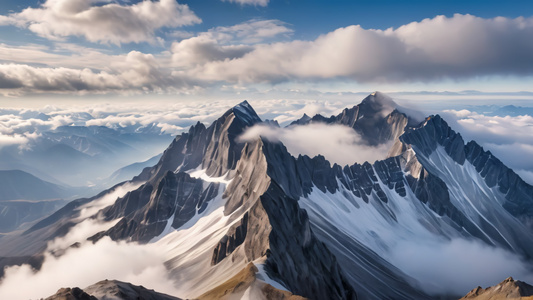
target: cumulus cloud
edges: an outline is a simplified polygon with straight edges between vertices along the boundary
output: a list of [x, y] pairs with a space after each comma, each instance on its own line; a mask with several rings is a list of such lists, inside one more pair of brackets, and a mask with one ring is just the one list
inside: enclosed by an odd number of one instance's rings
[[422, 289], [431, 294], [445, 294], [464, 295], [477, 286], [492, 286], [502, 281], [509, 276], [528, 282], [533, 282], [533, 272], [523, 263], [523, 259], [505, 250], [485, 245], [478, 241], [468, 240], [458, 238], [453, 240], [431, 243], [424, 241], [417, 242], [409, 241], [397, 244], [390, 252], [390, 261], [409, 275], [418, 280]]
[[19, 149], [26, 149], [29, 147], [29, 143], [40, 137], [42, 132], [52, 130], [60, 126], [69, 124], [73, 121], [69, 117], [63, 116], [58, 116], [51, 118], [43, 119], [38, 115], [32, 115], [29, 110], [13, 111], [6, 111], [0, 110], [0, 148], [15, 145], [19, 147]]
[[338, 125], [314, 124], [299, 126], [294, 126], [283, 128], [261, 125], [254, 126], [246, 130], [239, 138], [243, 141], [255, 140], [259, 137], [265, 138], [273, 142], [281, 142], [284, 144], [291, 155], [296, 156], [300, 154], [312, 157], [322, 155], [332, 163], [336, 163], [340, 165], [350, 165], [356, 163], [373, 162], [377, 160], [386, 158], [387, 153], [390, 145], [383, 145], [376, 147], [372, 147], [365, 145], [361, 138], [353, 129], [346, 126]]
[[242, 57], [245, 54], [253, 50], [252, 47], [245, 45], [220, 45], [217, 40], [206, 35], [203, 35], [183, 40], [172, 44], [172, 51], [173, 55], [172, 58], [177, 67], [183, 67], [199, 65], [214, 61], [222, 61], [228, 59], [233, 59]]
[[27, 136], [18, 134], [7, 135], [2, 133], [0, 133], [0, 149], [6, 146], [16, 145], [21, 146], [25, 145], [29, 142], [29, 138]]
[[164, 90], [177, 90], [195, 85], [194, 83], [178, 76], [171, 76], [170, 71], [160, 67], [157, 61], [152, 54], [146, 54], [136, 51], [132, 51], [118, 60], [110, 63], [105, 70], [97, 71], [87, 68], [80, 69], [59, 67], [37, 67], [25, 64], [0, 64], [0, 88], [5, 95], [20, 94], [26, 92], [40, 93], [45, 92], [59, 92], [104, 93], [113, 91], [120, 93], [158, 92]]
[[202, 65], [210, 62], [231, 60], [241, 58], [246, 54], [254, 50], [254, 46], [249, 44], [257, 43], [283, 35], [287, 36], [293, 32], [285, 23], [278, 20], [251, 20], [232, 26], [219, 26], [197, 35], [172, 44], [171, 50], [173, 54], [172, 57], [176, 67], [193, 67], [197, 65]]
[[[186, 31], [177, 31], [173, 34], [181, 40], [172, 43], [168, 50], [155, 55], [133, 52], [126, 55], [111, 55], [97, 51], [81, 51], [65, 55], [41, 48], [0, 46], [0, 57], [9, 60], [11, 54], [17, 64], [3, 66], [14, 71], [0, 71], [0, 89], [28, 93], [34, 91], [58, 92], [80, 90], [95, 93], [138, 90], [161, 93], [170, 92], [199, 93], [207, 88], [233, 85], [246, 86], [300, 82], [305, 83], [344, 80], [354, 80], [360, 83], [392, 84], [401, 83], [435, 82], [445, 79], [462, 79], [483, 76], [532, 76], [533, 49], [533, 18], [500, 18], [486, 19], [470, 15], [457, 14], [452, 17], [439, 16], [385, 30], [367, 29], [355, 25], [341, 28], [309, 41], [299, 40], [280, 42], [283, 38], [290, 37], [293, 32], [289, 25], [278, 20], [252, 20], [232, 26], [216, 27], [204, 32], [194, 34]], [[81, 0], [77, 0], [72, 3], [84, 2], [90, 11], [120, 6], [132, 9], [136, 7], [156, 7], [150, 14], [157, 11], [167, 4], [182, 7], [172, 0], [146, 1], [125, 7], [114, 3], [97, 6]], [[27, 11], [42, 10], [45, 16], [53, 5], [58, 5], [59, 12], [68, 9], [57, 4], [67, 0], [49, 0], [39, 8], [28, 8]], [[130, 35], [116, 34], [118, 38], [102, 37], [92, 39], [118, 43], [134, 40]], [[14, 73], [50, 75], [51, 80], [30, 80]], [[32, 70], [39, 61], [39, 53], [43, 54], [43, 63], [48, 66]], [[137, 65], [151, 65], [148, 74], [139, 71]], [[113, 32], [91, 25], [96, 33]], [[154, 39], [152, 32], [137, 40]], [[55, 36], [63, 31], [48, 30]], [[61, 25], [62, 30], [75, 30], [70, 27]], [[128, 62], [135, 56], [135, 63]], [[82, 66], [85, 61], [90, 69]], [[29, 55], [26, 60], [22, 53]], [[137, 32], [128, 27], [128, 31]]]
[[37, 8], [29, 7], [20, 12], [4, 16], [0, 20], [0, 25], [13, 25], [28, 29], [42, 37], [56, 40], [71, 36], [80, 36], [92, 42], [112, 43], [117, 44], [135, 42], [155, 42], [155, 31], [163, 27], [178, 27], [200, 23], [201, 21], [187, 6], [179, 4], [174, 0], [144, 1], [130, 5], [122, 5], [106, 0], [47, 0]]
[[53, 46], [31, 45], [12, 45], [0, 44], [0, 61], [8, 62], [11, 64], [21, 64], [35, 66], [45, 66], [59, 68], [83, 69], [88, 68], [94, 70], [110, 70], [112, 65], [126, 60], [128, 53], [113, 55], [109, 51], [95, 48], [79, 46], [74, 44], [57, 42]]
[[297, 41], [259, 45], [251, 52], [238, 59], [213, 62], [195, 70], [194, 74], [207, 80], [218, 80], [234, 82], [278, 82], [283, 80], [298, 79], [352, 78], [360, 82], [401, 82], [420, 81], [424, 82], [449, 78], [463, 78], [488, 75], [532, 75], [533, 69], [525, 61], [533, 61], [533, 41], [527, 37], [533, 35], [533, 18], [521, 18], [512, 19], [500, 17], [492, 19], [485, 19], [469, 15], [456, 14], [452, 17], [438, 16], [434, 18], [408, 24], [395, 29], [391, 28], [384, 30], [364, 29], [358, 25], [341, 28], [321, 36], [313, 41]]
[[[144, 286], [164, 293], [176, 295], [177, 291], [168, 277], [168, 273], [164, 265], [164, 255], [160, 249], [151, 245], [140, 245], [135, 243], [115, 242], [106, 237], [94, 244], [85, 241], [80, 248], [69, 248], [61, 257], [56, 257], [49, 253], [45, 254], [44, 262], [41, 269], [35, 273], [29, 265], [9, 267], [5, 271], [5, 276], [0, 285], [0, 298], [16, 300], [21, 299], [38, 299], [54, 294], [60, 287], [86, 287], [104, 279], [114, 279]], [[31, 288], [21, 288], [25, 286], [31, 286]]]
[[44, 120], [38, 116], [27, 116], [28, 110], [22, 110], [13, 114], [3, 114], [0, 109], [0, 133], [9, 135], [20, 134], [26, 134], [41, 133], [41, 132], [55, 129], [60, 126], [71, 124], [72, 120], [70, 117], [62, 115], [52, 117], [48, 117]]

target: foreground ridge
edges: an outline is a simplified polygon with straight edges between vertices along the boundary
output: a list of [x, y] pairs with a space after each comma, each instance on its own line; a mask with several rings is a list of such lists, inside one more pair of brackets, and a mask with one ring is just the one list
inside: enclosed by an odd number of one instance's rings
[[509, 299], [533, 299], [533, 286], [530, 285], [522, 281], [514, 280], [511, 276], [497, 285], [483, 289], [483, 288], [479, 286], [471, 291], [465, 296], [460, 299], [479, 300], [486, 300]]
[[62, 288], [55, 294], [45, 299], [46, 300], [104, 300], [108, 299], [121, 300], [134, 300], [138, 299], [149, 300], [181, 300], [181, 299], [154, 291], [141, 286], [137, 286], [129, 283], [115, 280], [104, 280], [83, 289], [77, 288]]

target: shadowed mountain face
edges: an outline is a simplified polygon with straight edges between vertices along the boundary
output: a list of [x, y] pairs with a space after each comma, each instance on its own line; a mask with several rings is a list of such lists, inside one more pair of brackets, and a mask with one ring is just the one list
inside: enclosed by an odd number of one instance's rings
[[328, 118], [319, 116], [305, 117], [289, 126], [302, 126], [315, 122], [346, 125], [359, 133], [368, 146], [391, 144], [389, 156], [375, 162], [342, 166], [332, 164], [323, 157], [292, 156], [283, 145], [260, 138], [246, 143], [237, 138], [250, 127], [262, 122], [249, 104], [244, 102], [230, 109], [208, 127], [199, 123], [174, 139], [155, 166], [145, 169], [126, 186], [119, 185], [92, 198], [76, 200], [26, 231], [22, 236], [12, 237], [8, 246], [0, 243], [0, 251], [12, 253], [24, 244], [26, 255], [41, 253], [48, 241], [64, 235], [84, 218], [110, 222], [107, 228], [84, 238], [97, 242], [106, 236], [116, 241], [133, 241], [155, 245], [166, 249], [166, 267], [182, 293], [179, 298], [215, 298], [240, 299], [245, 295], [253, 299], [278, 297], [282, 299], [299, 296], [311, 299], [427, 299], [432, 297], [419, 278], [411, 277], [395, 257], [402, 242], [416, 245], [427, 243], [440, 245], [455, 240], [464, 240], [507, 251], [524, 258], [524, 264], [531, 265], [530, 259], [533, 255], [532, 211], [533, 203], [532, 188], [492, 155], [474, 142], [465, 144], [460, 134], [453, 131], [440, 116], [432, 116], [419, 123], [399, 111], [391, 99], [380, 93], [373, 93], [360, 104]]
[[295, 121], [290, 125], [303, 125], [313, 123], [340, 124], [353, 128], [358, 133], [368, 145], [374, 146], [395, 140], [403, 131], [409, 120], [407, 116], [401, 113], [397, 109], [398, 107], [390, 97], [380, 92], [375, 92], [364, 99], [360, 104], [353, 107], [344, 109], [339, 115], [327, 118], [319, 114], [311, 118], [305, 114], [301, 119]]

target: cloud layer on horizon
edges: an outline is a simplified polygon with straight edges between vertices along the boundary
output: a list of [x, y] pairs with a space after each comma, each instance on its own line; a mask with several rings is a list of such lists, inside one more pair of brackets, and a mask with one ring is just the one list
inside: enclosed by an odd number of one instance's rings
[[[48, 242], [44, 255], [44, 261], [39, 271], [35, 271], [30, 265], [12, 266], [6, 268], [4, 276], [0, 282], [0, 299], [40, 299], [54, 294], [59, 288], [74, 287], [84, 288], [105, 279], [123, 281], [138, 285], [143, 285], [150, 289], [154, 289], [160, 292], [175, 295], [180, 293], [169, 276], [165, 263], [167, 259], [166, 249], [160, 245], [148, 244], [139, 244], [135, 242], [113, 241], [107, 236], [95, 243], [86, 239], [99, 232], [108, 229], [119, 221], [104, 222], [94, 209], [85, 205], [80, 207], [82, 217], [86, 219], [73, 226], [65, 236], [56, 238]], [[139, 186], [138, 184], [121, 186], [100, 198], [94, 204], [107, 206], [112, 204], [120, 197]], [[19, 288], [27, 285], [32, 287], [27, 289]], [[79, 243], [77, 247], [70, 247], [75, 243]], [[87, 218], [94, 215], [96, 218]]]
[[[112, 92], [194, 92], [209, 87], [230, 84], [245, 86], [257, 84], [275, 85], [284, 82], [317, 82], [331, 80], [352, 80], [359, 83], [391, 84], [463, 79], [487, 76], [533, 76], [533, 52], [533, 17], [512, 19], [503, 17], [486, 19], [470, 15], [457, 14], [451, 17], [440, 16], [384, 30], [365, 29], [357, 25], [340, 28], [311, 40], [279, 41], [288, 39], [292, 33], [289, 25], [277, 20], [252, 20], [231, 26], [215, 27], [205, 32], [171, 32], [167, 38], [178, 37], [177, 41], [167, 40], [168, 48], [160, 53], [147, 54], [138, 51], [112, 56], [103, 52], [99, 64], [94, 52], [80, 49], [62, 54], [45, 47], [40, 49], [23, 48], [24, 52], [10, 51], [8, 56], [0, 54], [1, 59], [13, 62], [0, 64], [0, 90], [27, 93], [76, 91], [101, 93]], [[92, 37], [88, 40], [105, 40], [116, 43], [149, 40], [155, 37], [152, 33], [141, 33], [142, 38]], [[179, 26], [173, 19], [159, 26]], [[39, 66], [33, 57], [43, 53], [43, 59]], [[168, 0], [161, 1], [143, 5], [167, 5]], [[3, 16], [0, 24], [9, 24], [10, 16]], [[47, 82], [41, 78], [47, 74], [53, 79]], [[6, 52], [14, 46], [0, 45]], [[86, 59], [91, 69], [82, 66]], [[117, 4], [109, 4], [97, 8], [103, 8]], [[61, 65], [61, 57], [68, 66]], [[131, 60], [132, 56], [144, 59]]]
[[[15, 145], [22, 149], [29, 149], [31, 142], [43, 133], [65, 125], [90, 126], [103, 126], [123, 131], [133, 132], [152, 125], [162, 134], [176, 135], [187, 130], [189, 126], [199, 122], [209, 125], [225, 111], [242, 100], [198, 101], [163, 102], [159, 103], [125, 102], [54, 106], [48, 106], [38, 109], [0, 109], [0, 148]], [[474, 140], [492, 153], [521, 176], [527, 182], [533, 185], [533, 164], [527, 158], [533, 156], [533, 133], [530, 129], [533, 125], [533, 117], [529, 115], [517, 116], [491, 116], [464, 109], [437, 111], [430, 109], [427, 105], [416, 108], [424, 112], [424, 116], [436, 113], [440, 113], [453, 129], [461, 133], [466, 141]], [[326, 117], [340, 113], [343, 109], [358, 104], [364, 95], [347, 95], [330, 101], [298, 99], [263, 99], [249, 100], [262, 119], [276, 120], [283, 126], [301, 117], [304, 113], [310, 116], [320, 113]], [[254, 136], [267, 133], [273, 136], [279, 135], [280, 141], [298, 139], [299, 133], [295, 129], [267, 129], [257, 131]], [[342, 156], [340, 160], [330, 158], [332, 162], [343, 163], [363, 162], [360, 159], [373, 161], [382, 154], [371, 155], [372, 149], [363, 149], [361, 153], [368, 153], [361, 159], [354, 158], [350, 155]], [[320, 153], [329, 158], [326, 152], [320, 150], [320, 145], [310, 145], [307, 151], [289, 148], [296, 154], [301, 153], [313, 156]], [[324, 140], [334, 139], [330, 142], [335, 144], [335, 139], [327, 134], [329, 128], [318, 128], [316, 132], [324, 132]], [[339, 132], [343, 139], [357, 142], [358, 138]], [[404, 102], [405, 107], [411, 107]], [[303, 135], [309, 134], [304, 130]], [[344, 161], [342, 157], [349, 159]]]

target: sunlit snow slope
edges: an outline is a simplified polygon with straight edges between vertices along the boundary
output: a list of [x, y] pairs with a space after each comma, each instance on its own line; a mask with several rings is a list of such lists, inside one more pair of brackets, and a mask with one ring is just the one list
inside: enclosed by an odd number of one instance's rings
[[[169, 279], [174, 283], [171, 291], [162, 291], [180, 298], [216, 299], [287, 299], [298, 296], [314, 299], [427, 299], [439, 294], [461, 293], [463, 286], [453, 289], [455, 274], [445, 271], [435, 253], [459, 245], [468, 251], [500, 253], [520, 262], [524, 271], [532, 266], [533, 248], [533, 189], [492, 155], [474, 142], [467, 143], [438, 116], [432, 116], [422, 121], [413, 119], [384, 94], [374, 92], [360, 104], [331, 117], [306, 116], [289, 126], [302, 126], [317, 123], [347, 126], [357, 132], [368, 147], [390, 146], [389, 156], [375, 162], [342, 166], [332, 164], [323, 156], [292, 156], [283, 144], [262, 138], [244, 141], [240, 137], [250, 128], [258, 124], [265, 125], [246, 101], [230, 109], [208, 127], [199, 123], [175, 138], [156, 165], [146, 169], [131, 181], [120, 185], [93, 198], [76, 200], [18, 237], [12, 237], [10, 246], [0, 246], [0, 252], [13, 253], [28, 244], [25, 255], [38, 255], [50, 250], [50, 245], [55, 245], [55, 256], [70, 252], [68, 243], [60, 244], [52, 240], [87, 243], [86, 239], [97, 244], [112, 240], [139, 243], [162, 257]], [[449, 265], [461, 263], [468, 269], [468, 264], [450, 250]], [[84, 234], [75, 235], [76, 229], [85, 228]]]

